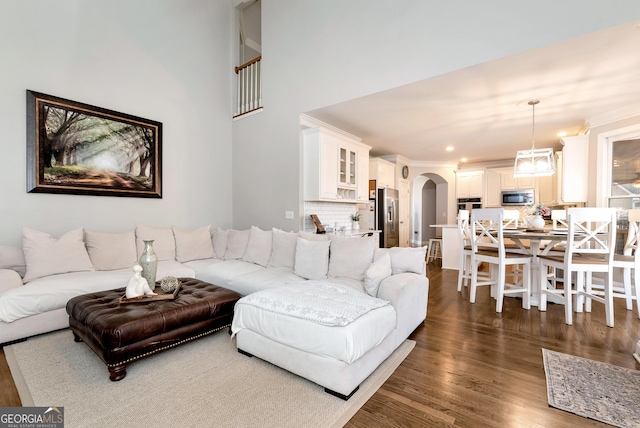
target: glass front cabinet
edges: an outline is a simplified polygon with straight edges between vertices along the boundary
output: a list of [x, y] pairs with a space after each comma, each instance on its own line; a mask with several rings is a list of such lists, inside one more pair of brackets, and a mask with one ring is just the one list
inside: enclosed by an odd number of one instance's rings
[[310, 128], [302, 130], [303, 140], [304, 174], [304, 200], [311, 201], [364, 202], [368, 201], [369, 146], [361, 143], [359, 139], [348, 134], [343, 134], [333, 129], [317, 128]]

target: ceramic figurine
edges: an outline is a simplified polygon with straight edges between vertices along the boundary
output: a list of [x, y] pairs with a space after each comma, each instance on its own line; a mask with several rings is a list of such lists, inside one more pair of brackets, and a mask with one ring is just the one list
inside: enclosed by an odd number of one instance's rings
[[133, 266], [134, 275], [130, 278], [126, 287], [126, 292], [125, 294], [126, 298], [132, 298], [141, 296], [146, 295], [158, 295], [152, 291], [146, 279], [142, 277], [141, 273], [143, 268], [137, 264]]

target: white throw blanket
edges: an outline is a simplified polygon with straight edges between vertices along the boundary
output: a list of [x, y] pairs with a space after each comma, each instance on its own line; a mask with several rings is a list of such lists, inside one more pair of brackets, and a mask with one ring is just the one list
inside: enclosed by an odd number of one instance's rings
[[328, 326], [346, 326], [361, 316], [373, 310], [391, 304], [388, 301], [376, 298], [342, 285], [319, 281], [307, 281], [281, 287], [255, 292], [238, 300], [237, 305], [247, 304], [265, 310], [288, 316], [304, 319]]

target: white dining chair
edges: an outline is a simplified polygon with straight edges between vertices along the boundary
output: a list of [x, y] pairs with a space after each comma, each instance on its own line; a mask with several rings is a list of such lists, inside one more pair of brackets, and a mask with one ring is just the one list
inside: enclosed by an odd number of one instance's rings
[[468, 210], [459, 210], [457, 222], [459, 246], [460, 249], [458, 282], [457, 291], [460, 292], [463, 286], [467, 285], [466, 283], [470, 281], [471, 277], [471, 243], [469, 221], [470, 216]]
[[[568, 231], [567, 216], [567, 210], [552, 210], [551, 212], [552, 228], [554, 233], [565, 233]], [[541, 244], [545, 246], [552, 245], [552, 247], [544, 252], [551, 256], [564, 256], [564, 252], [566, 247], [564, 242], [560, 242], [542, 241]], [[549, 279], [556, 287], [558, 282], [563, 282], [563, 277], [558, 276], [556, 273], [556, 269], [550, 268], [547, 274]]]
[[[530, 309], [530, 296], [531, 292], [530, 277], [531, 256], [527, 254], [511, 253], [505, 250], [503, 233], [504, 209], [500, 208], [485, 208], [483, 209], [474, 209], [471, 213], [471, 240], [472, 248], [471, 265], [470, 302], [475, 303], [477, 287], [487, 285], [491, 286], [493, 290], [492, 296], [496, 297], [496, 312], [502, 312], [504, 295], [522, 295], [522, 308]], [[522, 265], [522, 280], [515, 284], [507, 282], [506, 266]], [[486, 278], [479, 277], [478, 268], [480, 263], [490, 263], [490, 275]]]
[[567, 231], [568, 229], [567, 218], [567, 214], [566, 210], [552, 210], [551, 215], [553, 230], [560, 231]]
[[505, 229], [517, 229], [519, 225], [520, 217], [520, 210], [511, 209], [509, 210], [504, 210], [504, 214], [503, 227]]
[[[562, 271], [564, 280], [560, 289], [558, 283], [555, 289], [550, 286], [550, 279], [544, 275], [540, 275], [540, 296], [539, 311], [545, 311], [547, 306], [547, 299], [550, 294], [561, 298], [565, 306], [565, 323], [572, 326], [574, 298], [575, 296], [575, 311], [582, 312], [584, 298], [600, 302], [605, 304], [606, 322], [609, 327], [614, 326], [612, 284], [613, 286], [612, 268], [615, 245], [616, 227], [616, 210], [612, 208], [569, 208], [567, 212], [567, 221], [568, 225], [566, 247], [563, 255], [543, 255], [539, 257], [540, 267], [542, 272], [549, 268], [553, 268], [555, 272]], [[603, 291], [602, 296], [584, 287], [590, 288], [592, 273], [604, 273]]]
[[[638, 275], [640, 275], [640, 251], [638, 251], [638, 247], [640, 239], [640, 209], [628, 210], [628, 232], [622, 254], [614, 254], [613, 263], [613, 268], [619, 268], [623, 269], [623, 278], [621, 284], [615, 282], [612, 288], [613, 298], [624, 298], [626, 301], [626, 310], [633, 310], [633, 301], [635, 299], [639, 318], [640, 318], [640, 284], [638, 280]], [[600, 294], [603, 294], [603, 289], [598, 285], [592, 284], [592, 292]], [[585, 311], [590, 312], [590, 299], [585, 302]]]

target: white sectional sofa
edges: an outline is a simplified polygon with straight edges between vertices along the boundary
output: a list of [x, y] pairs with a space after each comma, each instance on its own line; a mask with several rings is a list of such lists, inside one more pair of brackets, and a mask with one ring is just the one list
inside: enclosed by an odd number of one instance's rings
[[193, 277], [236, 291], [245, 296], [257, 291], [302, 283], [309, 280], [338, 284], [368, 295], [388, 300], [393, 316], [388, 318], [386, 333], [367, 354], [376, 366], [359, 370], [369, 373], [407, 338], [426, 317], [429, 282], [424, 273], [425, 248], [376, 249], [374, 238], [285, 232], [277, 229], [265, 231], [256, 227], [246, 230], [211, 230], [209, 226], [191, 230], [176, 227], [161, 229], [137, 226], [135, 230], [122, 233], [104, 233], [83, 229], [73, 230], [57, 239], [45, 233], [23, 228], [23, 247], [0, 246], [0, 345], [34, 335], [68, 327], [68, 316], [65, 309], [66, 303], [71, 297], [92, 292], [125, 287], [143, 247], [143, 240], [154, 239], [153, 247], [159, 259], [157, 279], [167, 276]]

